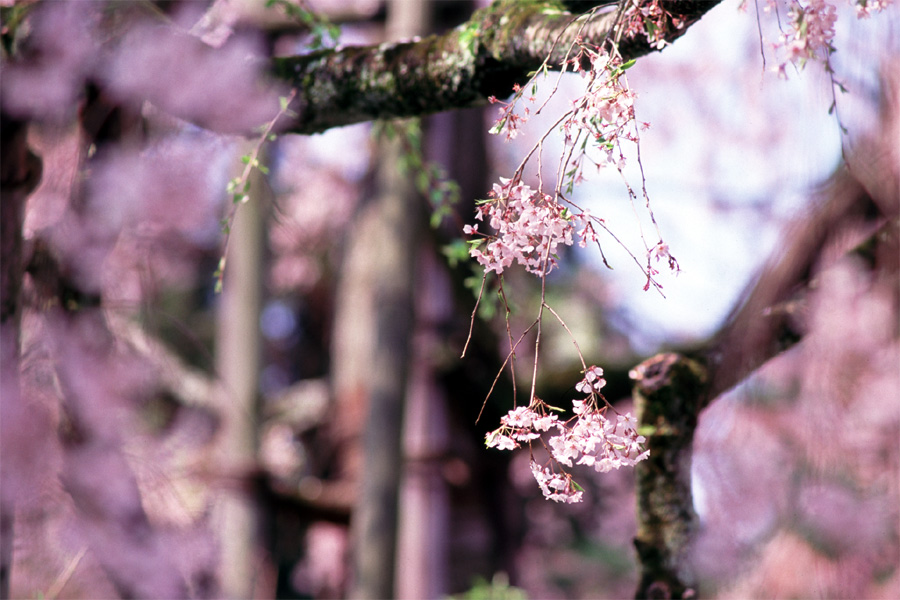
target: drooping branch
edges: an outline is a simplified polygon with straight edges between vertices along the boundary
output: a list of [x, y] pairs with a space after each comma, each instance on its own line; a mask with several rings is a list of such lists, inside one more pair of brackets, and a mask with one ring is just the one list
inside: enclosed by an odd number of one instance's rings
[[[589, 0], [565, 3], [554, 0], [499, 0], [476, 12], [470, 20], [445, 34], [411, 41], [325, 50], [307, 55], [273, 58], [272, 73], [299, 91], [293, 106], [298, 116], [286, 127], [291, 132], [307, 134], [367, 120], [414, 116], [486, 104], [489, 96], [505, 97], [510, 94], [514, 83], [525, 84], [531, 74], [547, 62], [549, 69], [559, 69], [576, 37], [599, 46], [616, 33], [617, 9], [590, 14], [593, 9], [610, 4], [609, 0]], [[663, 3], [679, 26], [672, 25], [661, 35], [667, 42], [674, 41], [721, 0], [691, 1], [680, 0]], [[621, 38], [618, 49], [624, 60], [642, 56], [657, 48], [641, 36]]]

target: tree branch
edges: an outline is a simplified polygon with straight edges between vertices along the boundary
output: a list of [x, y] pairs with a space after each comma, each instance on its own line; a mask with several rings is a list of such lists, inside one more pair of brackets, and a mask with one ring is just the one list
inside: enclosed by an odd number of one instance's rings
[[[834, 182], [833, 199], [811, 218], [806, 217], [799, 231], [793, 230], [779, 260], [769, 267], [711, 345], [691, 358], [676, 354], [662, 354], [649, 359], [633, 369], [635, 406], [640, 426], [652, 428], [646, 435], [651, 457], [635, 466], [638, 503], [638, 532], [634, 541], [642, 573], [635, 597], [687, 598], [696, 595], [696, 580], [685, 557], [697, 524], [690, 482], [692, 443], [700, 412], [717, 396], [743, 380], [755, 370], [801, 340], [805, 329], [803, 317], [808, 311], [808, 297], [817, 284], [814, 274], [821, 259], [821, 249], [849, 223], [859, 223], [871, 207], [871, 201], [856, 181], [843, 172]], [[873, 233], [843, 255], [860, 261], [867, 269], [889, 279], [897, 290], [900, 266], [900, 218], [896, 213], [896, 199], [877, 221], [882, 223]]]
[[[320, 132], [330, 128], [370, 120], [422, 115], [448, 110], [486, 105], [488, 96], [507, 97], [514, 83], [526, 84], [530, 74], [547, 61], [549, 68], [558, 70], [576, 37], [600, 46], [616, 31], [616, 10], [590, 15], [590, 10], [610, 4], [609, 0], [601, 0], [563, 3], [555, 0], [498, 0], [474, 14], [470, 20], [445, 34], [411, 41], [326, 50], [306, 55], [273, 58], [272, 73], [299, 91], [292, 107], [298, 115], [288, 126], [288, 131], [304, 134]], [[682, 0], [663, 3], [681, 27], [670, 26], [662, 36], [667, 41], [674, 41], [721, 0], [692, 1]], [[656, 49], [641, 37], [629, 38], [623, 37], [618, 47], [624, 61], [642, 56]], [[567, 9], [577, 7], [578, 13]]]
[[690, 477], [693, 440], [699, 413], [699, 400], [706, 384], [707, 372], [700, 363], [679, 355], [669, 353], [650, 358], [633, 370], [635, 409], [641, 425], [653, 428], [646, 436], [650, 457], [635, 466], [638, 508], [637, 513], [638, 530], [634, 542], [638, 554], [641, 570], [636, 598], [688, 598], [696, 593], [696, 584], [687, 559], [689, 545], [697, 526], [697, 516], [694, 510]]
[[[635, 406], [640, 426], [653, 428], [646, 434], [650, 457], [635, 466], [638, 531], [634, 541], [640, 563], [640, 578], [635, 598], [695, 598], [697, 582], [686, 555], [697, 527], [690, 480], [693, 440], [700, 412], [717, 395], [748, 376], [754, 370], [800, 340], [803, 332], [790, 326], [788, 320], [780, 318], [765, 321], [758, 315], [755, 324], [764, 334], [752, 339], [765, 341], [750, 354], [742, 354], [734, 335], [738, 331], [747, 336], [752, 330], [739, 318], [723, 330], [724, 338], [738, 350], [715, 345], [697, 360], [673, 353], [660, 354], [645, 361], [633, 369]], [[845, 254], [858, 258], [871, 269], [886, 272], [896, 282], [900, 252], [900, 218], [893, 217], [862, 243]], [[805, 311], [806, 300], [804, 294], [791, 302], [795, 311]], [[772, 290], [765, 284], [754, 289], [751, 299], [762, 293], [771, 299]], [[756, 302], [748, 302], [740, 313], [760, 307]], [[735, 354], [748, 360], [739, 366], [733, 359]], [[807, 291], [815, 285], [807, 279], [801, 289]], [[735, 367], [735, 371], [722, 371], [723, 364]], [[805, 240], [799, 245], [805, 249]]]

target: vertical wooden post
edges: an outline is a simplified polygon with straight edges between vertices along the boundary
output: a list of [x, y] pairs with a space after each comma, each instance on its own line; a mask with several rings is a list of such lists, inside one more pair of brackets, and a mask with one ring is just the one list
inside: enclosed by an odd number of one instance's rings
[[[394, 598], [398, 519], [398, 501], [402, 463], [402, 432], [413, 326], [414, 265], [417, 247], [416, 230], [420, 222], [420, 200], [410, 179], [400, 168], [402, 149], [398, 139], [380, 141], [381, 160], [378, 170], [378, 191], [374, 203], [377, 244], [370, 248], [374, 278], [374, 351], [371, 357], [367, 416], [363, 444], [364, 449], [361, 488], [352, 519], [354, 550], [354, 598]], [[426, 30], [429, 3], [395, 0], [389, 4], [387, 34], [392, 39], [420, 34]]]
[[215, 527], [220, 541], [220, 583], [223, 594], [230, 598], [253, 598], [259, 579], [258, 517], [247, 479], [256, 465], [259, 419], [259, 379], [261, 348], [259, 325], [263, 286], [265, 235], [264, 218], [268, 189], [264, 174], [254, 170], [250, 178], [250, 200], [238, 209], [232, 229], [217, 324], [216, 359], [221, 388], [220, 415], [222, 419], [215, 456], [223, 484], [214, 514]]

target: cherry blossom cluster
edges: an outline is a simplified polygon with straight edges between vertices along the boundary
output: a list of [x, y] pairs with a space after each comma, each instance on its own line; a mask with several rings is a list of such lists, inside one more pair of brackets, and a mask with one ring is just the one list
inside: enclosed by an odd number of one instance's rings
[[661, 49], [666, 45], [665, 34], [670, 24], [677, 29], [684, 28], [684, 21], [673, 15], [663, 7], [661, 0], [652, 0], [648, 2], [640, 3], [636, 0], [629, 0], [634, 7], [624, 14], [622, 28], [624, 36], [629, 38], [646, 37], [647, 41], [657, 49]]
[[[597, 48], [581, 43], [579, 52], [570, 60], [573, 69], [590, 78], [587, 91], [573, 102], [573, 108], [569, 117], [563, 122], [563, 129], [567, 143], [573, 147], [580, 134], [585, 133], [601, 148], [606, 151], [607, 162], [618, 164], [620, 168], [624, 166], [624, 159], [620, 150], [617, 161], [612, 152], [623, 138], [637, 143], [638, 137], [631, 126], [635, 119], [634, 110], [635, 94], [627, 87], [622, 76], [626, 67], [618, 60]], [[584, 58], [588, 58], [591, 65], [591, 71], [583, 71], [580, 67]]]
[[549, 440], [552, 455], [559, 464], [571, 466], [575, 460], [580, 465], [592, 466], [597, 472], [603, 473], [626, 466], [632, 466], [649, 456], [649, 450], [644, 450], [642, 446], [646, 441], [644, 437], [637, 434], [637, 420], [629, 413], [617, 415], [615, 420], [610, 420], [587, 400], [573, 400], [573, 410], [577, 416], [574, 424]]
[[595, 392], [600, 392], [605, 385], [607, 381], [602, 377], [603, 371], [601, 367], [593, 366], [586, 370], [584, 379], [576, 385], [576, 390], [589, 395]]
[[[775, 45], [776, 50], [783, 50], [785, 54], [784, 60], [778, 68], [779, 75], [786, 76], [786, 65], [790, 63], [801, 69], [809, 59], [827, 62], [830, 54], [834, 49], [832, 44], [835, 34], [835, 24], [837, 20], [837, 12], [833, 1], [827, 0], [788, 0], [790, 17], [787, 30]], [[856, 8], [857, 18], [867, 18], [873, 13], [879, 12], [892, 5], [894, 0], [849, 0]], [[776, 0], [768, 0], [768, 10], [777, 10]]]
[[562, 467], [571, 467], [575, 464], [589, 466], [601, 473], [627, 466], [632, 466], [648, 457], [650, 451], [643, 449], [647, 439], [637, 433], [637, 420], [629, 413], [616, 415], [615, 420], [606, 417], [607, 407], [598, 408], [596, 400], [605, 383], [601, 367], [593, 366], [585, 371], [585, 376], [575, 389], [586, 394], [585, 398], [572, 401], [574, 417], [565, 422], [549, 411], [558, 410], [536, 398], [530, 407], [517, 407], [501, 418], [501, 427], [486, 435], [486, 446], [510, 451], [540, 438], [542, 433], [554, 431], [546, 446], [556, 469], [538, 464], [532, 456], [531, 470], [542, 491], [545, 498], [559, 502], [571, 503], [582, 501], [582, 489]]
[[[491, 228], [495, 230], [495, 234], [471, 241], [470, 255], [485, 267], [485, 272], [495, 271], [498, 275], [515, 262], [524, 265], [527, 271], [540, 276], [551, 270], [556, 264], [556, 254], [560, 244], [572, 246], [576, 219], [563, 206], [552, 197], [524, 184], [501, 178], [499, 184], [494, 184], [490, 199], [480, 204], [474, 217], [481, 222], [487, 216]], [[464, 232], [468, 235], [479, 234], [478, 224], [464, 226]]]
[[[497, 134], [504, 130], [506, 135], [506, 141], [509, 141], [517, 137], [520, 127], [525, 124], [530, 116], [530, 109], [526, 106], [520, 115], [513, 111], [517, 100], [521, 97], [522, 89], [519, 84], [514, 84], [513, 89], [515, 96], [510, 102], [504, 102], [498, 99], [494, 96], [489, 96], [488, 101], [492, 104], [500, 104], [500, 113], [489, 133]], [[531, 97], [529, 99], [532, 103], [535, 99]]]
[[854, 5], [855, 3], [858, 18], [868, 18], [873, 13], [881, 12], [889, 6], [893, 4], [895, 0], [855, 0]]
[[583, 491], [568, 473], [562, 472], [557, 473], [546, 467], [542, 467], [532, 460], [530, 464], [531, 471], [543, 493], [545, 498], [553, 501], [567, 503], [576, 503], [582, 501]]
[[[621, 138], [638, 143], [637, 131], [633, 128], [635, 94], [628, 87], [623, 76], [626, 70], [634, 61], [622, 65], [621, 60], [612, 57], [600, 48], [586, 44], [580, 38], [576, 40], [579, 50], [567, 63], [573, 70], [589, 78], [586, 92], [572, 103], [572, 109], [562, 126], [567, 145], [577, 147], [580, 136], [585, 134], [600, 148], [606, 152], [606, 163], [616, 163], [620, 168], [624, 167], [625, 160], [620, 149], [617, 158], [613, 154], [613, 150], [618, 148]], [[580, 179], [581, 164], [584, 158], [584, 152], [575, 154], [572, 173], [577, 173], [576, 179]], [[584, 70], [582, 65], [589, 61], [592, 69]]]
[[501, 420], [501, 427], [486, 435], [486, 447], [496, 447], [501, 450], [512, 450], [519, 447], [519, 442], [529, 442], [540, 437], [540, 432], [546, 432], [552, 427], [560, 425], [556, 414], [540, 414], [529, 408], [521, 406], [508, 412]]
[[780, 46], [786, 50], [786, 61], [779, 67], [782, 74], [787, 61], [801, 68], [808, 59], [826, 60], [833, 48], [832, 43], [835, 33], [834, 26], [837, 18], [835, 6], [826, 0], [809, 0], [805, 5], [798, 0], [791, 0], [789, 29], [782, 37]]

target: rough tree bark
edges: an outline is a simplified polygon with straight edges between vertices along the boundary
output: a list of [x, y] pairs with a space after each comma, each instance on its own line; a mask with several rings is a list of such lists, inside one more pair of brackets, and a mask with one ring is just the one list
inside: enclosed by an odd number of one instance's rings
[[696, 583], [689, 569], [688, 548], [697, 524], [697, 517], [694, 511], [690, 480], [692, 446], [699, 413], [699, 404], [706, 380], [706, 371], [702, 365], [685, 357], [670, 353], [657, 356], [639, 365], [632, 373], [636, 414], [641, 425], [654, 428], [646, 435], [650, 457], [635, 466], [638, 509], [637, 513], [638, 531], [634, 541], [640, 564], [640, 578], [636, 598], [685, 598], [694, 594]]
[[[271, 72], [299, 91], [293, 106], [298, 116], [285, 126], [288, 131], [306, 134], [363, 121], [422, 115], [453, 109], [486, 105], [488, 96], [507, 97], [514, 83], [525, 84], [530, 74], [546, 61], [550, 69], [558, 70], [577, 35], [598, 46], [615, 33], [617, 11], [606, 12], [588, 19], [586, 15], [591, 9], [609, 4], [608, 0], [563, 3], [551, 0], [500, 0], [476, 12], [470, 20], [447, 33], [410, 41], [319, 51], [308, 55], [273, 58]], [[684, 24], [679, 28], [669, 27], [663, 38], [672, 42], [722, 0], [682, 1], [663, 2], [673, 16]], [[644, 39], [624, 39], [619, 42], [619, 50], [624, 60], [640, 57], [656, 49]]]

